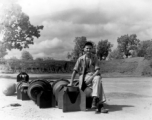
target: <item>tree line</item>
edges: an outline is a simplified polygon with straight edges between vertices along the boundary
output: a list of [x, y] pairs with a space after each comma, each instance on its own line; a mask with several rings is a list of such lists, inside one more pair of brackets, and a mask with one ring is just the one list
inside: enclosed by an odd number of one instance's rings
[[[97, 45], [92, 41], [89, 42], [92, 42], [94, 46], [93, 49], [93, 53], [96, 54], [99, 60], [104, 60], [109, 59], [107, 60], [118, 59], [122, 59], [130, 57], [128, 56], [135, 57], [144, 57], [146, 59], [151, 59], [152, 57], [152, 40], [149, 40], [141, 41], [138, 39], [136, 34], [130, 34], [132, 35], [125, 34], [127, 35], [122, 35], [122, 36], [117, 38], [117, 46], [116, 48], [112, 50], [113, 44], [108, 41], [108, 39], [104, 40], [100, 40]], [[84, 46], [87, 41], [87, 38], [83, 36], [81, 37], [76, 37], [74, 40], [75, 45], [74, 46], [74, 50], [73, 48], [72, 52], [68, 52], [67, 57], [69, 59], [74, 61], [78, 59], [82, 54], [83, 56], [83, 50]]]
[[49, 57], [41, 57], [34, 59], [33, 58], [33, 57], [29, 52], [24, 50], [21, 54], [21, 58], [19, 59], [15, 57], [13, 57], [9, 59], [5, 60], [6, 59], [1, 59], [0, 62], [0, 71], [4, 71], [2, 72], [6, 73], [10, 72], [11, 73], [24, 72], [22, 71], [29, 73], [71, 73], [73, 70], [73, 66], [74, 68], [75, 63], [74, 61], [58, 60], [54, 60], [53, 58]]
[[75, 62], [69, 61], [53, 60], [45, 60], [41, 61], [33, 60], [24, 61], [26, 60], [21, 60], [17, 59], [19, 60], [8, 60], [7, 62], [9, 65], [9, 67], [13, 73], [19, 72], [23, 71], [29, 73], [71, 73], [73, 71], [74, 63]]

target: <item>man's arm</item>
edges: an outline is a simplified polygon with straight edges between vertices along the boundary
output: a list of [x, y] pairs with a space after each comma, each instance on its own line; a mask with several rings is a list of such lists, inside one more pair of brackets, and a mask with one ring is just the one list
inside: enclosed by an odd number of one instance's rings
[[93, 79], [95, 76], [100, 74], [100, 69], [97, 69], [93, 75], [92, 76]]
[[72, 74], [69, 86], [72, 86], [73, 84], [73, 82], [77, 73], [75, 70], [74, 70]]
[[96, 70], [94, 74], [88, 78], [87, 82], [85, 83], [87, 84], [91, 83], [95, 76], [100, 74], [100, 70], [98, 70], [100, 69]]
[[96, 75], [100, 75], [100, 69], [99, 62], [97, 57], [95, 57], [95, 73], [92, 75], [93, 79]]
[[72, 86], [73, 84], [73, 82], [77, 73], [79, 69], [80, 63], [80, 59], [78, 59], [73, 69], [73, 74], [72, 72], [71, 80], [69, 86]]

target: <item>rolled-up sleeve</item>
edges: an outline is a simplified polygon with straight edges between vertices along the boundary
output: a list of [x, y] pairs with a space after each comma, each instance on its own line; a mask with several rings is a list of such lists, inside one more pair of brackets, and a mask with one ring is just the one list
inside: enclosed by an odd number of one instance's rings
[[80, 63], [80, 59], [78, 59], [73, 69], [73, 71], [79, 72], [77, 71], [79, 71]]
[[97, 57], [95, 57], [95, 70], [100, 70], [99, 61]]

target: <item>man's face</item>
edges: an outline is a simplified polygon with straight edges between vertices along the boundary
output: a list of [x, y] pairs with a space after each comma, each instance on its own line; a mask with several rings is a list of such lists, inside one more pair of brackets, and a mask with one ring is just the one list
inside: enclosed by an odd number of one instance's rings
[[92, 52], [92, 46], [88, 45], [87, 44], [84, 48], [85, 55], [86, 54], [91, 54]]

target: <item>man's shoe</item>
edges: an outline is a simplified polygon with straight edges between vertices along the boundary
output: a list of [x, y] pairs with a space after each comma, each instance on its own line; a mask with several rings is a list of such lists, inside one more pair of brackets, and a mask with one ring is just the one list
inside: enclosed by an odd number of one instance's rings
[[101, 113], [108, 113], [110, 111], [108, 109], [102, 108], [101, 109]]
[[108, 113], [109, 110], [104, 108], [103, 104], [98, 104], [97, 108], [96, 113]]
[[99, 98], [97, 97], [93, 97], [92, 106], [91, 108], [94, 109], [98, 108], [97, 107], [97, 103], [99, 102]]

